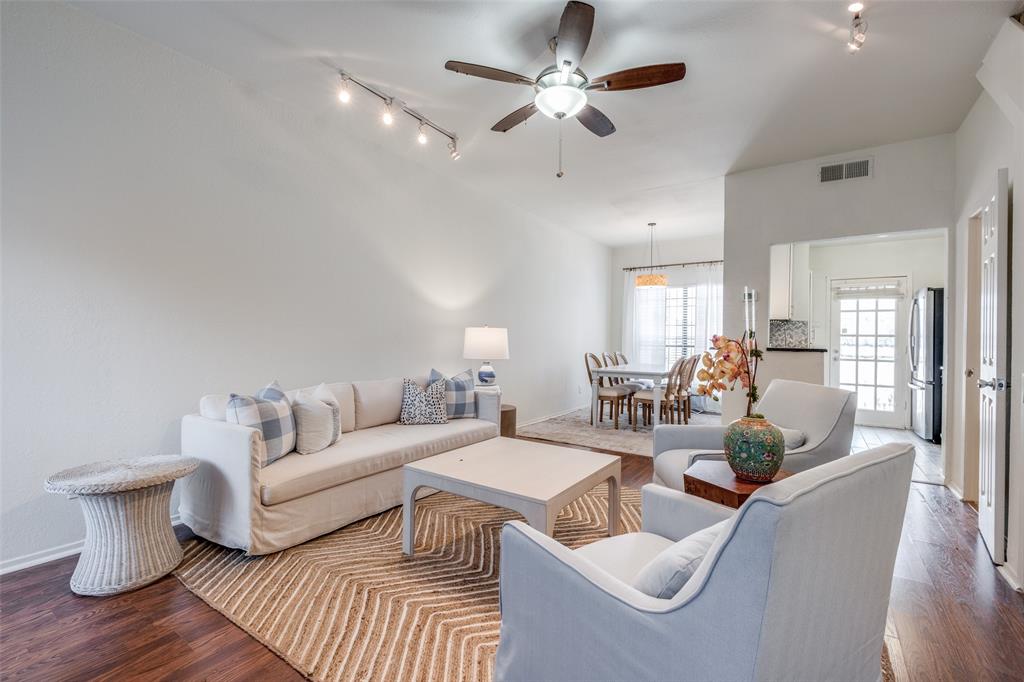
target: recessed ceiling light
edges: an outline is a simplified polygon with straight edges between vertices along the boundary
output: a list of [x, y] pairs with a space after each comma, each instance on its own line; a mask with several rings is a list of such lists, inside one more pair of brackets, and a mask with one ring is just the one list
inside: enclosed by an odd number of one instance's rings
[[864, 8], [864, 4], [861, 2], [853, 2], [848, 7], [848, 11], [855, 13], [861, 12]]

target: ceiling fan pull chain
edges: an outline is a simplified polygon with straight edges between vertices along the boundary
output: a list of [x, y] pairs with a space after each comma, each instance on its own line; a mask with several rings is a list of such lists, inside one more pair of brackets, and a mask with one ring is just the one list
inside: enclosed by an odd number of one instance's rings
[[557, 178], [562, 178], [564, 174], [562, 157], [563, 131], [563, 124], [564, 118], [560, 118], [558, 121], [558, 169], [556, 175]]

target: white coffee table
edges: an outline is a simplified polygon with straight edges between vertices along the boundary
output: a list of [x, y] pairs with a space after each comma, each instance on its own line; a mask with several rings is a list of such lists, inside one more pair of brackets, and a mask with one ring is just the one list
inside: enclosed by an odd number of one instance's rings
[[498, 437], [404, 465], [403, 553], [414, 554], [416, 493], [420, 488], [427, 487], [513, 510], [523, 515], [530, 525], [550, 536], [553, 532], [556, 519], [561, 509], [603, 481], [608, 481], [608, 516], [609, 536], [618, 533], [620, 506], [621, 465], [620, 457], [512, 438]]

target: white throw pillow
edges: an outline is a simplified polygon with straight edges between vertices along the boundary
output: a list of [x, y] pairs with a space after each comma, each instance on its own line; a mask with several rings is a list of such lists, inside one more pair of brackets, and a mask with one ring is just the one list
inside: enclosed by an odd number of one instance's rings
[[689, 535], [661, 552], [637, 574], [633, 582], [633, 587], [649, 596], [666, 599], [674, 597], [698, 568], [712, 544], [731, 519], [727, 519]]
[[336, 442], [341, 435], [340, 405], [333, 393], [323, 382], [312, 394], [298, 393], [292, 406], [296, 424], [296, 451], [301, 454], [311, 454], [323, 450]]
[[782, 427], [778, 427], [781, 432], [782, 432], [784, 441], [784, 447], [786, 451], [792, 450], [802, 446], [806, 441], [806, 436], [802, 431], [795, 429], [791, 429]]
[[227, 394], [210, 394], [202, 396], [199, 405], [199, 411], [200, 415], [206, 418], [221, 421], [226, 421], [227, 406], [231, 396]]

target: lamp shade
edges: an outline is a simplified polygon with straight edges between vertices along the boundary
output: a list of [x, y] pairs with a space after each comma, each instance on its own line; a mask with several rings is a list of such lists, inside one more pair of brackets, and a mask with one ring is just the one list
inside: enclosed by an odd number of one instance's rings
[[464, 359], [485, 360], [504, 360], [509, 358], [509, 352], [507, 328], [475, 327], [467, 327], [465, 331], [464, 344]]
[[664, 274], [648, 273], [644, 274], [636, 275], [635, 284], [638, 287], [666, 287], [668, 283], [667, 278]]

